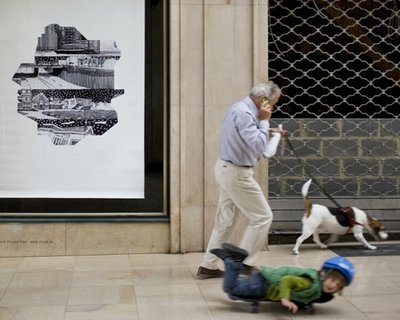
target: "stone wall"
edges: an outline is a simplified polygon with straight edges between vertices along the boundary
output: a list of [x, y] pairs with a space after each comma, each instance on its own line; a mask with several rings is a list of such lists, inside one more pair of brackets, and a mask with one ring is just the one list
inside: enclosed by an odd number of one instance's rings
[[[291, 132], [290, 140], [293, 147], [305, 166], [301, 166], [286, 141], [275, 159], [270, 160], [270, 184], [269, 188], [271, 197], [299, 196], [297, 191], [293, 189], [292, 185], [305, 180], [308, 172], [324, 184], [325, 188], [333, 195], [345, 197], [373, 197], [400, 196], [400, 143], [398, 133], [400, 129], [400, 120], [394, 119], [294, 119], [289, 121], [283, 121], [285, 128]], [[276, 183], [278, 178], [280, 183]]]

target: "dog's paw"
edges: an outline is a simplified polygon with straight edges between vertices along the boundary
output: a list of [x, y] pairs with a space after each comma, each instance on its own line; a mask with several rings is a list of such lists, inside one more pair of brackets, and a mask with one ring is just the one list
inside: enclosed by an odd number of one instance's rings
[[323, 243], [327, 246], [328, 246], [333, 244], [337, 242], [337, 241], [330, 239], [329, 239]]
[[378, 248], [375, 246], [369, 246], [368, 249], [372, 250], [376, 250]]
[[328, 247], [328, 245], [326, 244], [321, 244], [320, 247], [322, 249], [327, 249]]
[[299, 255], [299, 252], [294, 250], [292, 250], [292, 255]]

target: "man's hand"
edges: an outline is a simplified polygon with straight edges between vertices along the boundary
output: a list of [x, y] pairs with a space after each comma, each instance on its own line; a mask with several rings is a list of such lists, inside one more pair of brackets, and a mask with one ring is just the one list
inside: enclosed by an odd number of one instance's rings
[[282, 300], [281, 298], [281, 303], [283, 306], [289, 308], [287, 309], [293, 313], [293, 314], [297, 312], [298, 310], [298, 306], [296, 304], [285, 298], [283, 298]]
[[268, 130], [272, 133], [278, 133], [282, 135], [283, 136], [284, 136], [288, 135], [288, 131], [283, 129], [279, 127], [277, 128], [271, 128]]
[[259, 119], [262, 120], [270, 120], [272, 114], [273, 108], [268, 102], [263, 102], [265, 103], [262, 103], [261, 107], [259, 110]]

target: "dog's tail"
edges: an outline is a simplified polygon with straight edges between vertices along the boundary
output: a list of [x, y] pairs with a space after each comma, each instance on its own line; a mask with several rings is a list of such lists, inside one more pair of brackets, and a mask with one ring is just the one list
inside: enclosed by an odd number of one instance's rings
[[302, 195], [305, 203], [305, 214], [308, 218], [311, 212], [312, 203], [310, 199], [308, 197], [308, 192], [312, 179], [309, 179], [303, 186], [301, 190]]

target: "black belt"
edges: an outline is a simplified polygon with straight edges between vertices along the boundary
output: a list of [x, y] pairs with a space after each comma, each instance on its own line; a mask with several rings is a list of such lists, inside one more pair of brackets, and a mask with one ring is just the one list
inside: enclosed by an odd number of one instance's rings
[[253, 168], [253, 166], [241, 165], [234, 164], [232, 161], [228, 160], [223, 160], [222, 158], [223, 161], [228, 162], [236, 166], [240, 167], [249, 168]]

